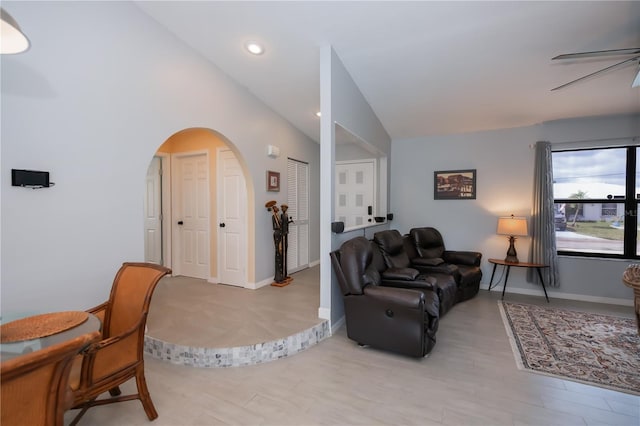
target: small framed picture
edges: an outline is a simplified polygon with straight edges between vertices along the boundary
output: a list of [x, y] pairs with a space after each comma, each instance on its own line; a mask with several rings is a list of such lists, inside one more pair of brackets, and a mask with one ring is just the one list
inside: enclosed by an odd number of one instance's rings
[[434, 171], [434, 199], [439, 200], [476, 199], [476, 169], [470, 169], [468, 170], [461, 170], [439, 171]]
[[280, 190], [280, 174], [279, 172], [271, 171], [267, 171], [267, 191], [275, 192], [279, 192]]

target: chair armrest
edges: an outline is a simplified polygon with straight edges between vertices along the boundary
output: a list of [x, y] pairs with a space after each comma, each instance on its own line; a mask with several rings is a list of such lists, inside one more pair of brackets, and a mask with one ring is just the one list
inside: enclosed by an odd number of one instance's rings
[[415, 269], [411, 268], [389, 268], [382, 272], [381, 276], [383, 280], [406, 280], [410, 281], [414, 280], [418, 277], [419, 271]]
[[480, 266], [482, 255], [480, 252], [470, 251], [445, 251], [443, 254], [443, 258], [447, 263], [458, 264], [473, 266]]
[[89, 346], [84, 352], [87, 356], [92, 353], [105, 347], [113, 345], [126, 338], [140, 329], [140, 321], [138, 321], [132, 327], [125, 331], [115, 336], [112, 336], [95, 343]]
[[[140, 328], [139, 324], [131, 328], [125, 332], [94, 343], [88, 346], [85, 350], [80, 353], [82, 357], [82, 367], [79, 388], [85, 389], [102, 380], [106, 377], [134, 363], [137, 359], [137, 355], [136, 351], [124, 350], [119, 344], [135, 346], [135, 343], [138, 339], [137, 334]], [[130, 343], [132, 338], [134, 343]]]
[[375, 286], [368, 285], [364, 289], [364, 295], [381, 301], [393, 303], [402, 307], [417, 309], [422, 309], [424, 302], [424, 295], [419, 291], [408, 289], [376, 286]]
[[104, 324], [104, 319], [106, 312], [106, 310], [109, 304], [108, 302], [105, 302], [92, 308], [87, 310], [86, 312], [90, 313], [98, 317], [102, 324], [103, 322]]

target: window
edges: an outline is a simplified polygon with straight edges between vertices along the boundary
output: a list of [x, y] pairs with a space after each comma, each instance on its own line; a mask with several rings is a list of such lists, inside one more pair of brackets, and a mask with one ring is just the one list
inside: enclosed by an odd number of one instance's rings
[[553, 171], [554, 213], [557, 249], [559, 254], [627, 258], [639, 258], [637, 223], [637, 211], [640, 192], [640, 174], [637, 170], [640, 149], [634, 146], [564, 151], [552, 152]]

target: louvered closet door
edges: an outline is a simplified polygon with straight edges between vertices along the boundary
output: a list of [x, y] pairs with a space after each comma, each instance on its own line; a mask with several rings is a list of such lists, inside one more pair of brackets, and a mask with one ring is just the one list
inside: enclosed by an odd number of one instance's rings
[[309, 240], [308, 175], [308, 163], [303, 162], [291, 159], [288, 159], [287, 171], [288, 193], [288, 203], [289, 209], [287, 213], [294, 220], [289, 225], [287, 260], [287, 272], [290, 273], [309, 267]]

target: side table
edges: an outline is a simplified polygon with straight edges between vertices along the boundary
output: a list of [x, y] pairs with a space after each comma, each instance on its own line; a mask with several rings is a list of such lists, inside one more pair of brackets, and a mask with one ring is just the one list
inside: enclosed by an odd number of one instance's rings
[[489, 285], [489, 290], [491, 290], [496, 268], [499, 265], [503, 265], [506, 270], [506, 274], [503, 288], [502, 293], [502, 299], [504, 299], [505, 290], [506, 288], [510, 270], [511, 266], [516, 267], [533, 268], [537, 270], [540, 281], [542, 285], [547, 303], [549, 300], [541, 271], [541, 268], [545, 268], [549, 266], [547, 265], [534, 263], [520, 262], [510, 262], [500, 259], [488, 259], [488, 261], [494, 265]]

